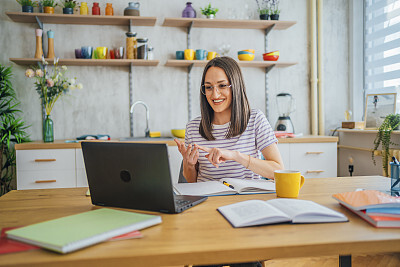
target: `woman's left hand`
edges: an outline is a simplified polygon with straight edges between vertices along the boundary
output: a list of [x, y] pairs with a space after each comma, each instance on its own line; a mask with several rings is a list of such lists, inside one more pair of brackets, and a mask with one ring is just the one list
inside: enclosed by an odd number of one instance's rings
[[219, 148], [211, 148], [202, 146], [198, 146], [198, 148], [208, 153], [205, 157], [209, 160], [211, 164], [218, 168], [218, 164], [225, 162], [227, 160], [234, 160], [235, 152], [230, 150]]

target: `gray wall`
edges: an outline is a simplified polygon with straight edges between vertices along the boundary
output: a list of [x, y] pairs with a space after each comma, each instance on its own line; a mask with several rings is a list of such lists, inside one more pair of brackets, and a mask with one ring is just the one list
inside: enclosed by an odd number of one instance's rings
[[[166, 60], [174, 58], [175, 51], [186, 49], [186, 29], [161, 26], [165, 17], [180, 17], [186, 1], [171, 0], [167, 1], [155, 0], [141, 1], [141, 16], [157, 16], [156, 27], [134, 27], [139, 37], [148, 37], [150, 45], [154, 47], [155, 58], [161, 61], [157, 67], [134, 67], [134, 100], [144, 100], [150, 107], [150, 131], [161, 131], [163, 136], [170, 136], [170, 128], [184, 128], [187, 122], [187, 68], [164, 67]], [[56, 103], [52, 113], [55, 127], [55, 139], [73, 138], [85, 134], [110, 134], [112, 138], [129, 136], [129, 67], [107, 67], [69, 66], [68, 75], [76, 77], [78, 81], [83, 83], [85, 89], [72, 91]], [[297, 133], [310, 134], [310, 99], [309, 78], [310, 68], [309, 17], [309, 0], [281, 0], [281, 10], [280, 19], [297, 21], [297, 24], [284, 31], [271, 31], [268, 38], [269, 51], [280, 50], [280, 61], [297, 61], [297, 65], [287, 68], [275, 68], [269, 73], [270, 105], [270, 121], [273, 126], [278, 116], [275, 99], [275, 95], [281, 92], [290, 92], [296, 100], [296, 111], [291, 116]], [[344, 112], [348, 107], [348, 2], [344, 0], [325, 0], [323, 10], [324, 55], [325, 117], [325, 134], [340, 125]], [[12, 65], [14, 71], [13, 83], [20, 101], [24, 120], [31, 126], [28, 131], [33, 140], [41, 140], [41, 110], [39, 98], [33, 87], [33, 80], [24, 77], [25, 66], [16, 65], [9, 61], [9, 57], [24, 58], [33, 58], [35, 50], [35, 24], [15, 23], [5, 15], [5, 11], [20, 11], [20, 7], [15, 0], [5, 0], [0, 7], [1, 52], [0, 63], [6, 65]], [[74, 58], [74, 49], [84, 45], [116, 47], [125, 45], [125, 33], [129, 27], [117, 26], [45, 25], [44, 31], [51, 29], [55, 32], [55, 54], [61, 58]], [[214, 29], [192, 28], [192, 49], [202, 48], [215, 52], [221, 43], [231, 44], [230, 56], [236, 58], [236, 51], [249, 48], [256, 49], [256, 60], [261, 60], [264, 49], [264, 33], [260, 30]], [[257, 68], [243, 68], [250, 104], [254, 108], [265, 110], [265, 92], [264, 70]], [[257, 19], [255, 0], [222, 0], [213, 2], [220, 10], [216, 18], [248, 18]], [[202, 69], [195, 67], [192, 71], [192, 84], [195, 89], [192, 95], [194, 117], [200, 115], [197, 89], [200, 85]], [[143, 107], [139, 106], [135, 109], [134, 133], [138, 136], [144, 135], [145, 115]], [[115, 15], [122, 15], [128, 1], [113, 1]], [[200, 16], [200, 8], [208, 4], [208, 1], [193, 1], [193, 5]], [[106, 1], [99, 0], [103, 15]], [[61, 13], [59, 6], [55, 11]], [[90, 9], [93, 2], [88, 2]]]

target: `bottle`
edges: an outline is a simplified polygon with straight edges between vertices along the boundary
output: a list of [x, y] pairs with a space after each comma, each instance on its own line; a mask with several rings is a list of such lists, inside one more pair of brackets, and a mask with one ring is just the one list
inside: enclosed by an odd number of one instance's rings
[[47, 58], [55, 58], [54, 47], [54, 31], [50, 30], [48, 32], [47, 30], [48, 46], [48, 51]]
[[124, 9], [124, 16], [140, 16], [140, 9], [139, 11], [140, 3], [138, 2], [129, 2], [129, 3], [128, 7]]
[[112, 16], [114, 15], [114, 11], [112, 5], [112, 3], [108, 3], [106, 4], [105, 15], [109, 15]]
[[36, 47], [35, 58], [42, 58], [43, 54], [42, 41], [42, 29], [37, 29], [35, 30], [36, 40]]
[[196, 12], [192, 6], [192, 3], [187, 1], [186, 6], [182, 13], [182, 17], [192, 18], [196, 18]]
[[138, 44], [137, 53], [137, 58], [140, 59], [147, 59], [148, 49], [148, 45], [147, 43], [148, 39], [146, 38], [138, 38], [137, 40]]
[[149, 60], [153, 60], [154, 58], [154, 54], [153, 52], [154, 48], [152, 47], [148, 47], [147, 59]]
[[136, 37], [136, 33], [134, 32], [127, 32], [126, 35], [126, 58], [129, 59], [134, 59], [138, 58], [134, 56], [136, 56], [135, 48], [137, 47]]
[[81, 2], [80, 11], [80, 15], [88, 15], [88, 9], [87, 2]]
[[94, 2], [93, 4], [92, 11], [92, 15], [100, 15], [100, 9], [99, 4], [98, 2]]

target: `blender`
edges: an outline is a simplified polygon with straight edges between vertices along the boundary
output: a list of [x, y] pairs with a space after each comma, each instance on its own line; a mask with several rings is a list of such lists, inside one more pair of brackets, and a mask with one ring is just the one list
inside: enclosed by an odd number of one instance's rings
[[276, 123], [275, 127], [275, 131], [280, 131], [290, 133], [294, 133], [294, 128], [291, 120], [289, 115], [295, 110], [294, 103], [294, 99], [293, 99], [291, 94], [287, 93], [279, 93], [276, 97], [277, 105], [279, 116], [278, 120]]

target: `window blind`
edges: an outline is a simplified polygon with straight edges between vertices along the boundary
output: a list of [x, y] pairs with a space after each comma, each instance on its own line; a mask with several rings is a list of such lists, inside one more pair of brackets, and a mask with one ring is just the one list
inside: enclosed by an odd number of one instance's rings
[[365, 90], [379, 90], [386, 91], [396, 89], [400, 89], [400, 0], [365, 0], [364, 37], [364, 66]]

